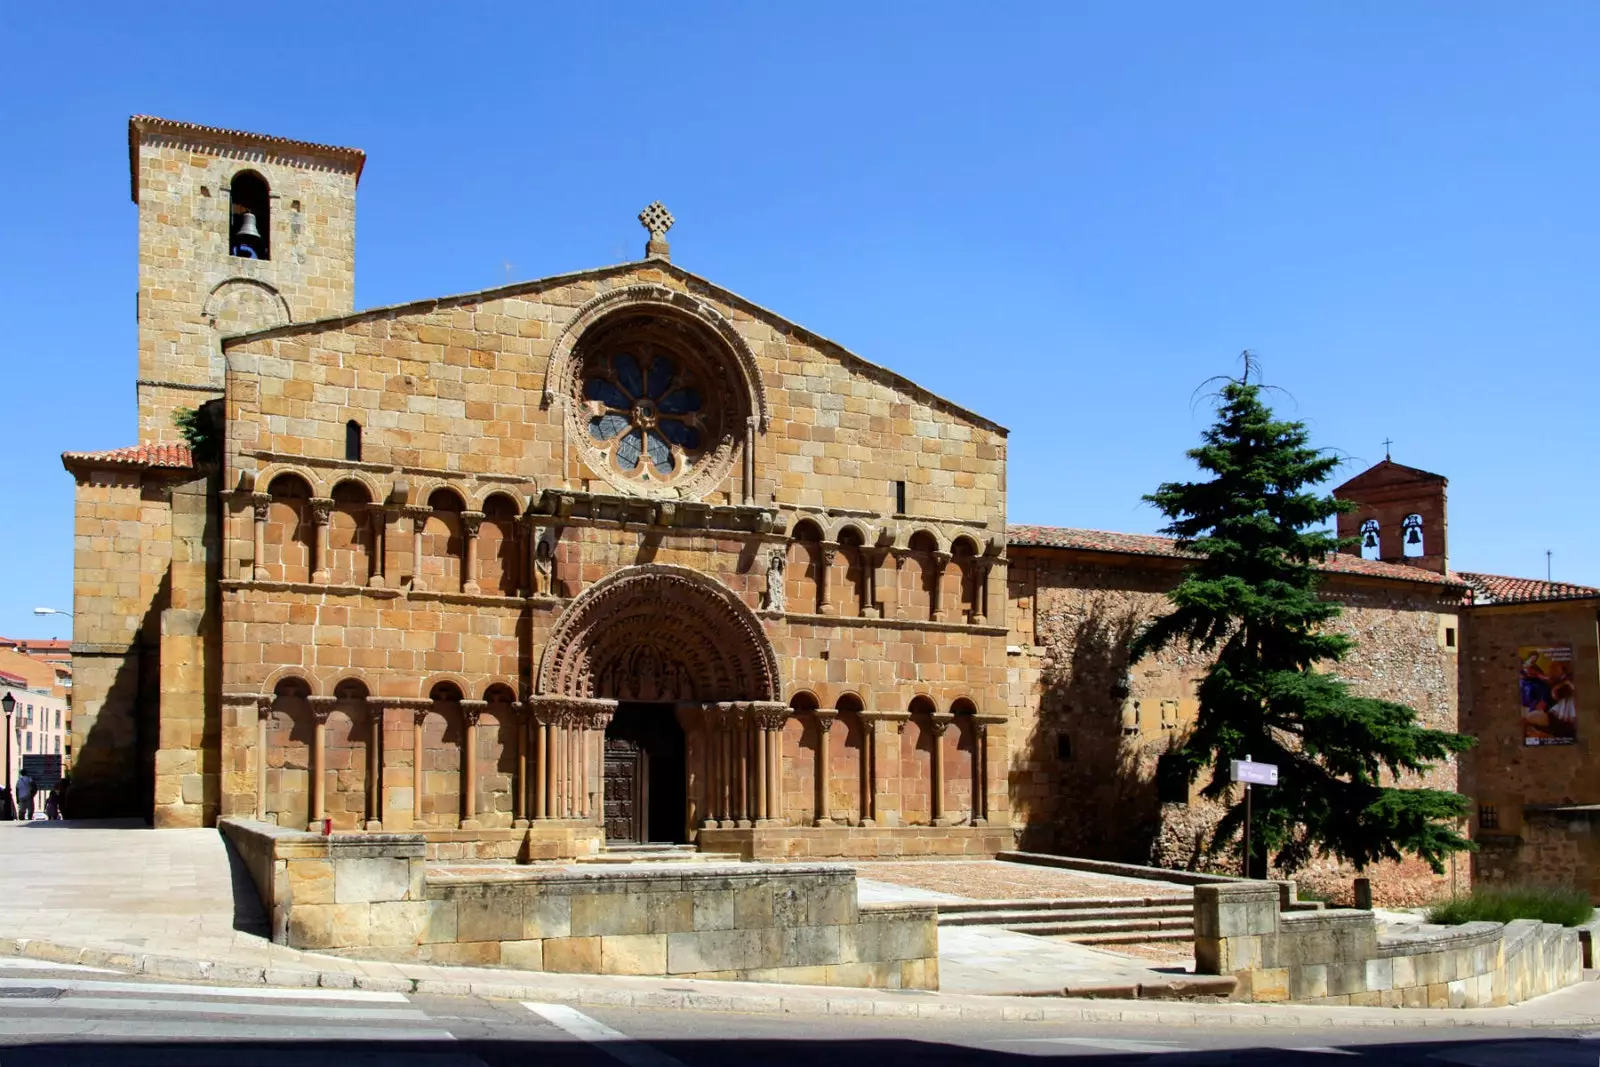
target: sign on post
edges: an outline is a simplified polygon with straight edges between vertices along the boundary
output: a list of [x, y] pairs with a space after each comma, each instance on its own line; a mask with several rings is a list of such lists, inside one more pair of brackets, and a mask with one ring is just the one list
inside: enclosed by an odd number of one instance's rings
[[1278, 785], [1278, 769], [1276, 765], [1247, 760], [1231, 760], [1231, 780], [1240, 783], [1274, 786]]

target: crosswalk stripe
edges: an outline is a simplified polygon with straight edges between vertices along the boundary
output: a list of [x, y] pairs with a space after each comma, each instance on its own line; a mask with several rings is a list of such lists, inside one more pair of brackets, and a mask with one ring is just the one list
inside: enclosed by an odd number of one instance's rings
[[387, 1022], [402, 1021], [431, 1021], [425, 1012], [412, 1008], [365, 1007], [342, 1007], [315, 1005], [262, 1004], [234, 1002], [177, 1001], [130, 997], [105, 997], [68, 995], [61, 997], [16, 997], [0, 998], [0, 1014], [14, 1008], [43, 1009], [51, 1014], [68, 1015], [77, 1011], [200, 1014], [326, 1020]]
[[593, 1044], [602, 1052], [629, 1067], [685, 1067], [680, 1061], [616, 1030], [567, 1005], [546, 1003], [524, 1002], [524, 1007], [579, 1040]]
[[35, 1014], [27, 1017], [0, 1017], [0, 1037], [73, 1037], [93, 1040], [107, 1038], [135, 1038], [190, 1041], [211, 1039], [231, 1041], [254, 1040], [281, 1042], [287, 1038], [298, 1042], [315, 1041], [453, 1042], [457, 1039], [448, 1030], [425, 1028], [298, 1025], [287, 1036], [283, 1027], [246, 1020], [236, 1022], [170, 1018], [144, 1019], [67, 1019], [42, 1017]]
[[121, 973], [111, 969], [91, 967], [77, 964], [54, 963], [49, 961], [22, 957], [0, 957], [0, 970], [61, 971], [76, 973], [114, 974]]
[[260, 999], [269, 1000], [327, 1001], [383, 1003], [409, 1003], [408, 997], [403, 993], [349, 989], [246, 987], [234, 987], [161, 983], [119, 982], [87, 979], [0, 978], [0, 989], [35, 988], [44, 985], [65, 990], [109, 992], [173, 994], [197, 997]]

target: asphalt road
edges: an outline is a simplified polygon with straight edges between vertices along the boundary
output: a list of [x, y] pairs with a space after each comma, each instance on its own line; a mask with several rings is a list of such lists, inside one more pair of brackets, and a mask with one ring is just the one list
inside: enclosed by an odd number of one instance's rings
[[562, 1005], [341, 990], [289, 990], [191, 985], [131, 979], [113, 972], [6, 958], [0, 961], [0, 1067], [38, 1064], [53, 1067], [197, 1067], [211, 1064], [262, 1067], [781, 1067], [860, 1064], [876, 1067], [935, 1067], [956, 1063], [998, 1067], [1060, 1057], [1087, 1065], [1159, 1064], [1164, 1066], [1370, 1063], [1493, 1067], [1600, 1067], [1600, 1032], [1449, 1029], [1303, 1030], [1258, 1028], [1160, 1029], [1094, 1024], [1019, 1023], [1015, 1024], [767, 1016], [627, 1009], [576, 1009]]

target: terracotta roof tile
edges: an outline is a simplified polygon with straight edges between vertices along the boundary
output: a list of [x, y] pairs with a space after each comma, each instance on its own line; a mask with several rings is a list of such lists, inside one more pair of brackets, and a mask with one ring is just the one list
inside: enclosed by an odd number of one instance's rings
[[186, 469], [194, 466], [190, 447], [184, 443], [163, 443], [138, 445], [109, 450], [85, 452], [67, 452], [62, 454], [63, 463], [70, 468], [74, 466], [89, 465], [152, 468]]
[[[1179, 550], [1174, 539], [1161, 536], [1030, 525], [1007, 525], [1008, 544], [1017, 547], [1047, 547], [1181, 559], [1188, 556]], [[1439, 585], [1464, 585], [1460, 577], [1441, 575], [1419, 568], [1373, 560], [1341, 553], [1324, 560], [1321, 569], [1333, 572]]]
[[1497, 604], [1582, 599], [1600, 597], [1600, 589], [1563, 582], [1486, 574], [1475, 572], [1456, 572], [1456, 576], [1466, 582], [1471, 587], [1473, 604]]

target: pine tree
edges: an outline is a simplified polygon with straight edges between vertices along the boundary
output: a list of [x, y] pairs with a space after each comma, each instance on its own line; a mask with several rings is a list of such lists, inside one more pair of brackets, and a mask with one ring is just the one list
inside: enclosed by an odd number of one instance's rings
[[[1454, 829], [1467, 809], [1467, 799], [1454, 792], [1380, 784], [1380, 771], [1416, 773], [1471, 746], [1472, 737], [1422, 727], [1411, 707], [1352, 694], [1336, 668], [1355, 642], [1332, 627], [1341, 606], [1319, 596], [1319, 563], [1341, 545], [1322, 525], [1350, 505], [1316, 491], [1340, 461], [1311, 445], [1304, 423], [1277, 421], [1250, 377], [1253, 365], [1247, 352], [1244, 376], [1226, 381], [1217, 398], [1217, 419], [1188, 455], [1211, 480], [1165, 484], [1146, 498], [1170, 520], [1164, 531], [1197, 557], [1169, 597], [1174, 610], [1141, 630], [1130, 651], [1134, 661], [1177, 643], [1215, 656], [1198, 690], [1199, 710], [1194, 729], [1170, 757], [1190, 782], [1210, 766], [1211, 778], [1201, 795], [1220, 801], [1229, 798], [1229, 761], [1249, 757], [1279, 766], [1279, 785], [1254, 789], [1251, 871], [1271, 853], [1277, 866], [1292, 873], [1316, 855], [1333, 855], [1362, 869], [1375, 862], [1415, 854], [1439, 872], [1447, 855], [1474, 847]], [[1215, 828], [1214, 849], [1242, 835], [1243, 805], [1237, 798]]]

